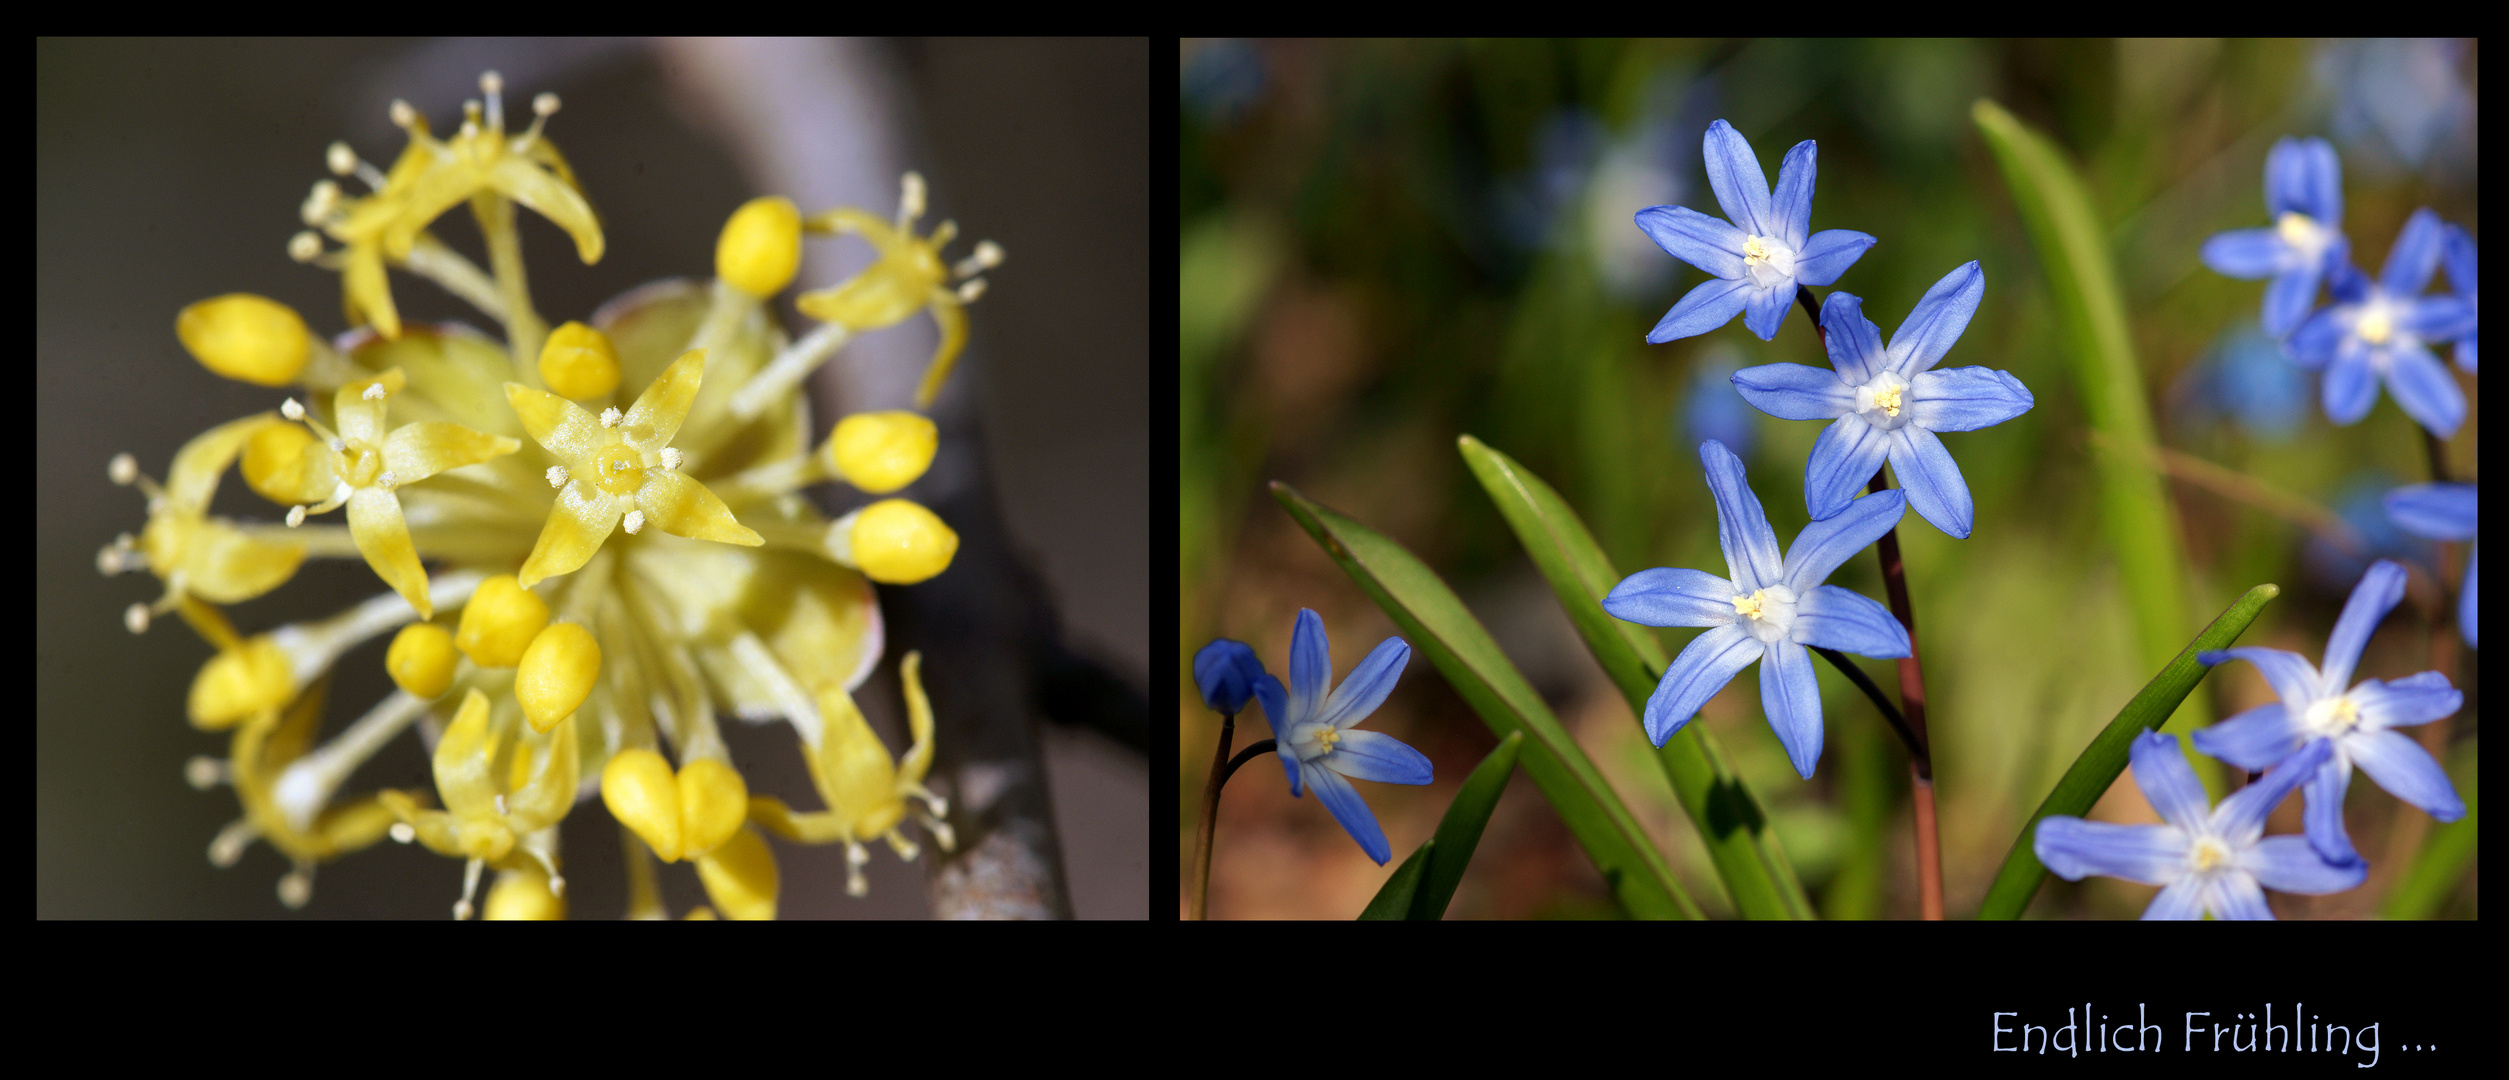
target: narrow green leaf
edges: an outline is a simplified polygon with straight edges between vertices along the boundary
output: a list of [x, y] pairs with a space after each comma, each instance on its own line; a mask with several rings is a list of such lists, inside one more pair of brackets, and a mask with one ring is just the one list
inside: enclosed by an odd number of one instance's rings
[[[1641, 716], [1668, 662], [1660, 643], [1642, 628], [1609, 616], [1598, 603], [1622, 578], [1574, 510], [1547, 483], [1503, 453], [1466, 434], [1459, 439], [1460, 452], [1549, 583], [1591, 652], [1627, 699], [1634, 717]], [[1754, 919], [1804, 919], [1815, 915], [1756, 797], [1732, 767], [1704, 724], [1687, 724], [1659, 749], [1656, 758], [1702, 839], [1740, 914]]]
[[1428, 866], [1410, 910], [1409, 918], [1424, 921], [1441, 920], [1517, 761], [1524, 732], [1515, 730], [1505, 736], [1468, 777], [1450, 804], [1431, 842], [1438, 847]]
[[[2113, 452], [2098, 456], [2097, 467], [2103, 521], [2125, 585], [2145, 666], [2166, 662], [2195, 613], [2173, 507], [2158, 476], [2146, 467], [2155, 439], [2141, 368], [2133, 350], [2120, 289], [2101, 226], [2081, 180], [2054, 144], [1993, 102], [1980, 99], [1972, 114], [2001, 168], [2032, 241], [2058, 312], [2064, 353], [2091, 426]], [[2185, 721], [2172, 729], [2183, 732], [2210, 722], [2209, 704], [2201, 696], [2187, 701]], [[2205, 758], [2196, 766], [2217, 787], [2218, 773]]]
[[1398, 921], [1410, 917], [1424, 872], [1432, 857], [1437, 842], [1433, 839], [1422, 844], [1397, 869], [1358, 917], [1358, 921]]
[[2145, 730], [2157, 729], [2192, 691], [2207, 671], [2196, 659], [2199, 652], [2228, 648], [2253, 621], [2266, 603], [2279, 594], [2278, 585], [2264, 584], [2254, 587], [2227, 608], [2145, 686], [2079, 756], [2027, 822], [1985, 897], [1979, 919], [2018, 919], [2047, 874], [2034, 852], [2033, 841], [2036, 824], [2050, 815], [2085, 815], [2128, 765], [2132, 741]]
[[2456, 891], [2477, 851], [2477, 792], [2475, 755], [2463, 754], [2463, 768], [2453, 780], [2465, 803], [2465, 816], [2454, 822], [2435, 826], [2402, 882], [2389, 894], [2381, 908], [2382, 917], [2390, 919], [2428, 919], [2436, 915]]
[[1398, 625], [1413, 646], [1429, 659], [1498, 737], [1521, 730], [1528, 738], [1519, 755], [1521, 763], [1630, 915], [1640, 918], [1701, 918], [1704, 914], [1681, 887], [1632, 815], [1546, 705], [1455, 594], [1437, 575], [1401, 546], [1349, 518], [1309, 500], [1283, 482], [1270, 485], [1277, 500]]

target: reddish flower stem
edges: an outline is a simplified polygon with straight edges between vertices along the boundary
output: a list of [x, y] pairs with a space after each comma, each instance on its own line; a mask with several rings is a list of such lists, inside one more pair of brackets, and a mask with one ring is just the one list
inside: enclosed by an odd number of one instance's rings
[[1233, 739], [1234, 713], [1223, 713], [1223, 726], [1206, 786], [1197, 833], [1194, 857], [1195, 863], [1192, 893], [1189, 898], [1189, 920], [1198, 921], [1207, 918], [1208, 882], [1219, 795], [1227, 780], [1248, 761], [1277, 749], [1276, 740], [1267, 739], [1251, 744], [1233, 758], [1229, 754]]

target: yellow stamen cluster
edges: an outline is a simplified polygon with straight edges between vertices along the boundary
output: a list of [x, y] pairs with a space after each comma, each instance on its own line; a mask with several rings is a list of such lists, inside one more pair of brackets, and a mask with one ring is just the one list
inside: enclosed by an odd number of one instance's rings
[[[962, 312], [1002, 253], [989, 241], [952, 267], [939, 256], [955, 225], [915, 236], [926, 193], [912, 173], [893, 221], [847, 207], [808, 216], [779, 196], [745, 203], [723, 227], [714, 283], [659, 282], [549, 331], [529, 301], [513, 207], [525, 205], [560, 225], [589, 264], [606, 242], [571, 167], [540, 132], [557, 100], [540, 94], [528, 131], [506, 133], [502, 80], [490, 73], [456, 134], [439, 140], [415, 108], [393, 104], [409, 142], [387, 170], [334, 143], [304, 213], [291, 255], [341, 274], [348, 323], [374, 330], [327, 340], [287, 306], [243, 292], [197, 302], [177, 315], [180, 344], [213, 374], [288, 391], [271, 411], [216, 426], [183, 446], [160, 485], [122, 454], [108, 475], [146, 496], [146, 525], [98, 552], [104, 573], [150, 571], [162, 594], [122, 613], [134, 633], [175, 612], [215, 649], [193, 678], [186, 713], [196, 727], [231, 732], [228, 757], [193, 760], [196, 787], [232, 786], [245, 812], [210, 843], [212, 861], [229, 866], [253, 840], [268, 841], [292, 862], [277, 894], [291, 908], [312, 902], [315, 865], [390, 837], [464, 861], [459, 917], [554, 919], [568, 913], [558, 828], [598, 769], [602, 804], [627, 828], [633, 914], [663, 915], [647, 853], [693, 866], [709, 897], [708, 917], [773, 918], [779, 870], [761, 829], [801, 843], [845, 843], [850, 892], [862, 892], [863, 843], [877, 837], [911, 859], [919, 848], [899, 830], [911, 808], [945, 850], [954, 844], [945, 802], [925, 788], [934, 728], [915, 653], [902, 666], [914, 746], [893, 760], [850, 696], [877, 663], [885, 634], [871, 583], [913, 584], [947, 569], [958, 538], [935, 513], [903, 498], [878, 499], [831, 520], [798, 493], [832, 478], [874, 497], [902, 490], [926, 472], [939, 448], [938, 428], [918, 412], [879, 409], [849, 416], [814, 450], [801, 381], [851, 339], [931, 309], [944, 337], [913, 403], [927, 408], [966, 339]], [[387, 588], [328, 619], [240, 634], [221, 608], [281, 587], [307, 558], [361, 559]], [[825, 812], [799, 812], [749, 787], [718, 731], [718, 710], [791, 722]], [[777, 324], [767, 302], [794, 282], [802, 232], [860, 234], [880, 252], [870, 270], [799, 301], [822, 325], [795, 342]], [[351, 649], [391, 634], [382, 662], [396, 689], [327, 741], [318, 741], [332, 666]], [[433, 789], [335, 796], [363, 762], [414, 725], [436, 732]], [[501, 343], [464, 327], [403, 323], [385, 281], [390, 266], [442, 285], [505, 330]], [[206, 512], [230, 465], [256, 494], [287, 510], [284, 522], [232, 521]], [[492, 256], [483, 270], [428, 235], [437, 217], [468, 203]], [[307, 520], [345, 507], [346, 525]]]

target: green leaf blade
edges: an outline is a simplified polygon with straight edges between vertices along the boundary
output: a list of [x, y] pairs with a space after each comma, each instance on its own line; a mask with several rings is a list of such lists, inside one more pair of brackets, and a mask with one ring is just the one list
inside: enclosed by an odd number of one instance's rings
[[1441, 920], [1517, 762], [1524, 735], [1523, 731], [1509, 732], [1467, 778], [1448, 808], [1431, 842], [1438, 848], [1424, 872], [1408, 918], [1424, 921]]
[[1410, 918], [1423, 876], [1436, 848], [1436, 841], [1432, 839], [1424, 843], [1402, 863], [1357, 918], [1361, 921], [1398, 921]]

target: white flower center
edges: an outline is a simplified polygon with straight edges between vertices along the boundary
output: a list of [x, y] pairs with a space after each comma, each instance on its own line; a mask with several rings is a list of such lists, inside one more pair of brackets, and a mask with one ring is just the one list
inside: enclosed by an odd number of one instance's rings
[[2196, 873], [2209, 872], [2228, 863], [2232, 856], [2231, 848], [2220, 840], [2212, 837], [2202, 837], [2195, 840], [2189, 852], [2189, 862]]
[[1777, 286], [1790, 282], [1794, 275], [1796, 254], [1792, 248], [1776, 238], [1755, 235], [1747, 237], [1743, 248], [1747, 273], [1755, 284], [1764, 288]]
[[2332, 230], [2326, 229], [2309, 216], [2293, 211], [2286, 211], [2277, 220], [2276, 227], [2280, 239], [2303, 261], [2314, 261], [2320, 257], [2332, 238]]
[[1758, 589], [1747, 595], [1738, 594], [1731, 600], [1737, 616], [1737, 622], [1756, 639], [1765, 643], [1787, 638], [1795, 617], [1797, 594], [1789, 588], [1781, 585]]
[[2374, 296], [2361, 307], [2355, 319], [2354, 332], [2365, 342], [2372, 345], [2386, 345], [2396, 334], [2395, 322], [2392, 306], [2381, 296]]
[[1340, 737], [1339, 731], [1332, 725], [1327, 723], [1310, 724], [1300, 730], [1292, 743], [1301, 761], [1312, 761], [1328, 755], [1333, 752]]
[[2359, 720], [2359, 708], [2347, 694], [2320, 700], [2310, 705], [2303, 716], [2303, 726], [2316, 736], [2338, 738], [2350, 733], [2357, 727]]
[[1897, 429], [1912, 420], [1909, 397], [1910, 383], [1895, 373], [1884, 371], [1856, 390], [1856, 410], [1867, 422], [1885, 430]]

